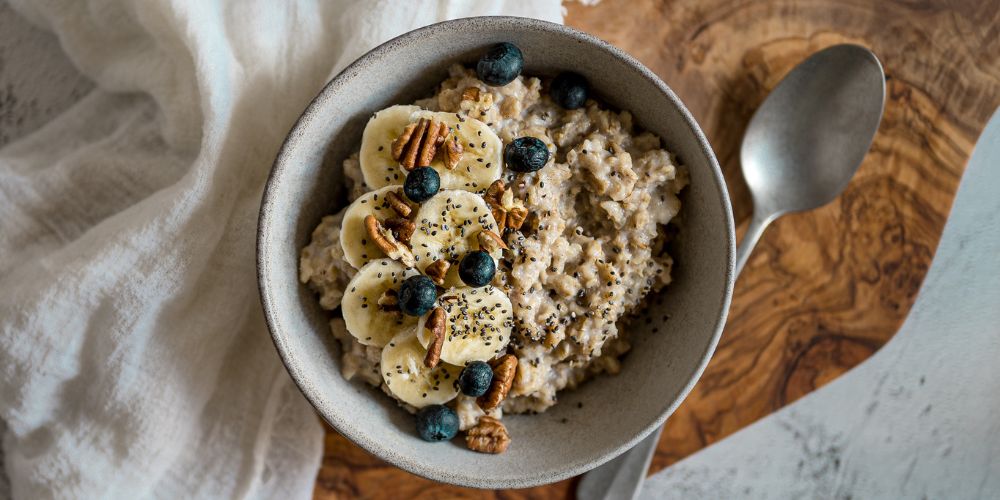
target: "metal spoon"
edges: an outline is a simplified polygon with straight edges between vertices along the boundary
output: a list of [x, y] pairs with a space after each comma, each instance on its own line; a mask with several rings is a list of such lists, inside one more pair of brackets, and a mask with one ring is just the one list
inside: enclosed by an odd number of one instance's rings
[[[814, 54], [794, 68], [767, 97], [748, 124], [741, 147], [742, 170], [752, 195], [754, 210], [751, 221], [737, 251], [735, 273], [739, 274], [767, 225], [784, 214], [815, 209], [830, 202], [844, 190], [870, 147], [882, 116], [885, 96], [885, 79], [882, 67], [876, 56], [864, 47], [844, 44], [827, 48]], [[632, 499], [638, 495], [663, 428], [651, 434], [626, 453], [586, 474], [576, 489], [579, 500], [604, 499]]]

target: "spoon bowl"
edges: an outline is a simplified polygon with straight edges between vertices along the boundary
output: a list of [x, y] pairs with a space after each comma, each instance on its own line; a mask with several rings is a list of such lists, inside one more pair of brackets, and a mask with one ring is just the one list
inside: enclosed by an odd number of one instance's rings
[[775, 217], [784, 213], [810, 210], [829, 203], [844, 190], [870, 147], [881, 118], [884, 104], [885, 82], [882, 66], [874, 54], [866, 48], [855, 45], [837, 45], [818, 52], [793, 69], [771, 93], [750, 120], [741, 147], [741, 159], [743, 174], [752, 194], [755, 212]]

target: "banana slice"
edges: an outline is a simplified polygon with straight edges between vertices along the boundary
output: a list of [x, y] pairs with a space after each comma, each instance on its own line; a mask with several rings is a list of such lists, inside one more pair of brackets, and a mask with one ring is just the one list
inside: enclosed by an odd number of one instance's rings
[[[451, 289], [441, 295], [437, 303], [446, 311], [445, 337], [440, 356], [442, 361], [454, 365], [463, 366], [468, 362], [476, 360], [486, 361], [504, 353], [511, 337], [513, 323], [511, 302], [504, 292], [492, 285], [480, 288], [461, 287]], [[416, 332], [417, 340], [426, 348], [434, 338], [431, 332], [424, 326], [430, 314], [421, 317], [417, 325]]]
[[[423, 271], [436, 260], [447, 260], [450, 266], [444, 282], [445, 286], [461, 286], [462, 282], [458, 275], [458, 264], [464, 255], [470, 251], [479, 250], [478, 235], [483, 230], [498, 232], [496, 222], [488, 206], [481, 196], [466, 191], [456, 190], [449, 190], [440, 192], [422, 204], [415, 217], [416, 229], [411, 237], [411, 247], [415, 257], [417, 268]], [[495, 248], [490, 254], [496, 259], [501, 258], [501, 251]]]
[[455, 398], [459, 391], [457, 380], [462, 368], [444, 363], [440, 363], [433, 369], [426, 367], [423, 362], [426, 352], [417, 339], [413, 331], [409, 330], [401, 332], [393, 338], [382, 351], [380, 368], [383, 379], [392, 394], [402, 401], [418, 408], [433, 404], [443, 404]]
[[369, 121], [364, 131], [359, 159], [365, 183], [374, 189], [390, 185], [402, 185], [406, 172], [392, 156], [392, 144], [401, 134], [406, 125], [425, 118], [445, 123], [464, 150], [456, 166], [450, 169], [445, 166], [439, 154], [430, 165], [439, 173], [442, 189], [459, 189], [480, 192], [501, 176], [503, 146], [502, 141], [486, 124], [476, 119], [463, 117], [452, 113], [426, 111], [414, 106], [392, 106], [376, 113]]
[[344, 215], [341, 228], [340, 240], [344, 253], [344, 259], [354, 268], [359, 269], [371, 260], [388, 257], [370, 238], [365, 227], [364, 221], [367, 215], [373, 215], [380, 221], [400, 216], [395, 210], [390, 207], [386, 194], [390, 192], [402, 191], [399, 186], [387, 186], [377, 190], [366, 193], [356, 199], [347, 209]]
[[379, 301], [388, 290], [398, 291], [402, 281], [419, 273], [414, 269], [406, 268], [403, 264], [391, 259], [378, 259], [370, 262], [360, 269], [347, 286], [341, 304], [344, 319], [347, 329], [361, 344], [383, 348], [397, 333], [412, 331], [418, 319], [396, 311], [388, 311], [379, 306]]
[[391, 147], [394, 140], [401, 135], [403, 130], [411, 121], [411, 116], [421, 111], [421, 107], [409, 105], [396, 105], [376, 112], [369, 120], [363, 133], [359, 159], [364, 181], [370, 188], [375, 189], [390, 185], [402, 185], [406, 175], [406, 171], [402, 169], [397, 161], [392, 158]]
[[502, 164], [503, 145], [501, 140], [491, 128], [481, 121], [471, 117], [462, 117], [456, 113], [422, 111], [415, 113], [413, 120], [424, 118], [446, 123], [463, 150], [460, 160], [453, 169], [448, 169], [438, 157], [430, 165], [439, 173], [442, 189], [452, 189], [476, 192], [484, 190], [494, 181], [500, 178], [502, 171]]

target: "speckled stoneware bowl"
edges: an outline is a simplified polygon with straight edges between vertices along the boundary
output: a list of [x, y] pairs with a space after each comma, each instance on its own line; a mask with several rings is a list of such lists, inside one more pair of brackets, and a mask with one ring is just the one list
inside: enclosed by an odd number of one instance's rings
[[[439, 481], [482, 488], [517, 488], [549, 483], [584, 472], [620, 454], [664, 422], [696, 383], [717, 344], [727, 313], [733, 281], [734, 227], [724, 180], [705, 135], [675, 94], [655, 75], [630, 56], [599, 39], [556, 24], [520, 18], [494, 17], [463, 19], [436, 24], [396, 38], [366, 54], [330, 82], [303, 113], [277, 157], [263, 197], [258, 234], [258, 274], [263, 307], [276, 346], [290, 374], [320, 414], [342, 434], [375, 455], [410, 472]], [[691, 184], [682, 195], [681, 230], [671, 249], [676, 262], [675, 280], [661, 297], [652, 297], [642, 320], [635, 322], [632, 351], [626, 355], [620, 375], [597, 377], [576, 390], [561, 392], [560, 403], [541, 415], [511, 415], [503, 417], [513, 441], [505, 455], [485, 455], [467, 450], [460, 436], [450, 443], [427, 443], [417, 438], [413, 417], [382, 392], [358, 382], [346, 382], [340, 374], [339, 348], [328, 329], [328, 314], [319, 307], [316, 297], [298, 281], [298, 256], [320, 218], [345, 206], [341, 161], [359, 148], [363, 127], [374, 111], [432, 94], [451, 63], [473, 63], [486, 47], [503, 40], [517, 44], [525, 55], [525, 74], [549, 76], [566, 69], [585, 74], [599, 97], [614, 107], [630, 110], [640, 126], [657, 134], [690, 170]]]

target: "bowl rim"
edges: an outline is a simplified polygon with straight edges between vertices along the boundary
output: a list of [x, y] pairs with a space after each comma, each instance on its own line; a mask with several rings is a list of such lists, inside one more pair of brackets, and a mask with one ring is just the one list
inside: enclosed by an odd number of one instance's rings
[[[677, 95], [659, 77], [631, 55], [597, 37], [564, 25], [537, 19], [512, 16], [478, 16], [441, 21], [399, 35], [370, 50], [347, 66], [322, 87], [293, 125], [280, 148], [264, 187], [258, 221], [256, 249], [258, 288], [265, 321], [273, 343], [285, 368], [301, 392], [321, 417], [352, 442], [379, 458], [406, 471], [431, 480], [467, 487], [494, 489], [532, 487], [552, 483], [584, 473], [622, 454], [661, 426], [686, 398], [703, 373], [717, 346], [726, 322], [735, 280], [735, 230], [734, 217], [725, 179], [714, 152], [699, 125]], [[717, 193], [722, 201], [727, 243], [727, 264], [725, 289], [712, 335], [691, 377], [674, 400], [665, 405], [658, 417], [619, 445], [588, 461], [567, 462], [563, 469], [543, 471], [521, 477], [499, 479], [446, 473], [395, 453], [380, 444], [339, 415], [321, 411], [304, 372], [289, 362], [282, 340], [276, 332], [279, 313], [271, 290], [265, 284], [270, 273], [270, 252], [264, 243], [270, 240], [273, 197], [283, 172], [293, 166], [286, 161], [289, 150], [297, 146], [298, 131], [307, 127], [317, 116], [314, 106], [319, 100], [345, 83], [355, 70], [392, 51], [399, 42], [419, 38], [430, 32], [484, 22], [500, 29], [530, 29], [552, 32], [589, 44], [607, 52], [654, 85], [669, 105], [674, 106], [680, 113], [685, 125], [697, 141], [701, 152], [708, 161]]]

